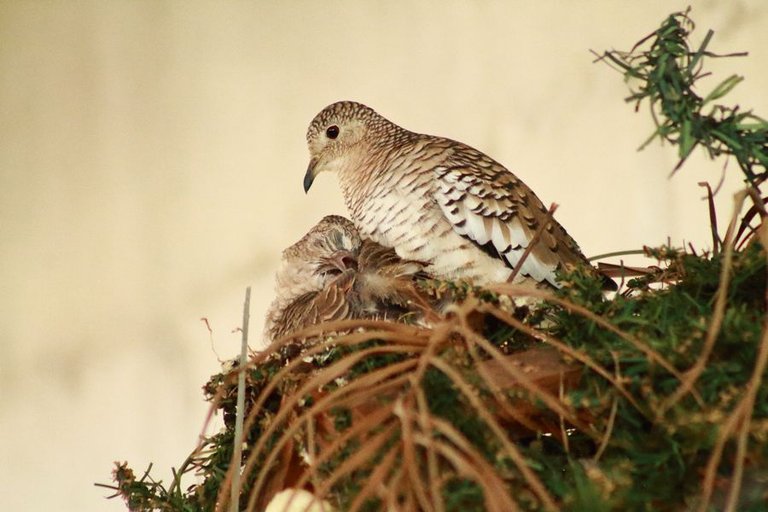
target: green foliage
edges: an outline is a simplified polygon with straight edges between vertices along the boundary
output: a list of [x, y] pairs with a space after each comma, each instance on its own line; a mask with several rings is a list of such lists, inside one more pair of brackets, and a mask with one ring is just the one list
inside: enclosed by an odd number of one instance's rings
[[635, 103], [637, 108], [647, 99], [657, 129], [643, 145], [645, 146], [657, 137], [677, 145], [680, 159], [677, 170], [697, 146], [704, 147], [712, 157], [724, 154], [735, 157], [747, 181], [755, 186], [765, 180], [768, 175], [768, 123], [763, 119], [737, 106], [727, 106], [715, 103], [742, 81], [743, 77], [732, 75], [721, 82], [703, 97], [696, 92], [696, 83], [709, 73], [703, 72], [703, 65], [707, 57], [717, 57], [707, 49], [714, 33], [710, 30], [696, 50], [691, 49], [688, 38], [695, 25], [688, 15], [689, 11], [671, 14], [657, 30], [637, 43], [631, 52], [606, 51], [601, 58], [616, 66], [623, 72], [632, 92], [626, 101]]
[[[627, 389], [637, 398], [637, 407], [622, 398], [612, 384], [594, 372], [585, 373], [580, 388], [569, 395], [574, 402], [588, 405], [599, 431], [606, 431], [611, 403], [617, 407], [610, 440], [598, 463], [584, 470], [595, 473], [594, 483], [604, 486], [602, 499], [611, 506], [605, 510], [681, 510], [700, 490], [702, 469], [713, 450], [724, 419], [732, 413], [740, 392], [752, 375], [765, 319], [766, 254], [757, 243], [744, 252], [735, 255], [724, 320], [707, 365], [697, 382], [698, 401], [692, 393], [665, 411], [660, 406], [680, 384], [679, 379], [639, 353], [633, 345], [616, 333], [595, 327], [594, 321], [559, 306], [549, 306], [554, 334], [569, 345], [582, 351], [611, 372], [621, 376]], [[723, 257], [704, 257], [665, 250], [670, 270], [675, 268], [681, 278], [678, 283], [660, 290], [647, 290], [600, 303], [581, 303], [591, 310], [603, 310], [602, 316], [624, 332], [638, 338], [679, 369], [691, 368], [700, 356], [712, 313]], [[587, 510], [580, 505], [586, 492], [582, 472], [555, 472], [550, 477], [561, 475], [565, 481], [555, 486], [568, 491], [561, 495], [565, 503], [574, 502], [574, 510]], [[756, 471], [768, 472], [768, 444], [756, 438], [750, 446], [750, 458]], [[564, 298], [582, 298], [582, 289], [594, 286], [580, 275], [564, 276], [569, 285], [562, 293]], [[763, 426], [767, 420], [768, 391], [764, 385], [758, 394], [752, 421]], [[721, 478], [727, 480], [732, 470], [731, 461], [721, 467]], [[568, 457], [569, 468], [582, 461]], [[575, 432], [571, 441], [576, 443], [583, 433]]]
[[460, 512], [470, 510], [482, 510], [484, 501], [482, 490], [478, 484], [468, 479], [455, 478], [448, 481], [444, 488], [444, 495], [446, 510], [448, 512]]

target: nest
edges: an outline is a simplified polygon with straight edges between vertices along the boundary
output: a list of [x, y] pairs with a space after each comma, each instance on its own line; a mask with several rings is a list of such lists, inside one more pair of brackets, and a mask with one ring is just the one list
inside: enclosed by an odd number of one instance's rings
[[[484, 291], [466, 287], [464, 297], [443, 320], [428, 328], [393, 322], [347, 321], [315, 326], [283, 339], [267, 351], [253, 356], [246, 370], [245, 435], [239, 507], [244, 510], [263, 510], [277, 492], [290, 488], [306, 489], [338, 510], [618, 510], [638, 510], [650, 503], [660, 510], [704, 509], [706, 503], [725, 502], [739, 478], [742, 511], [765, 503], [768, 473], [768, 392], [762, 382], [768, 350], [768, 332], [765, 328], [766, 256], [759, 242], [742, 251], [715, 256], [684, 253], [665, 248], [651, 252], [664, 260], [656, 275], [631, 282], [622, 295], [606, 301], [595, 278], [578, 273], [563, 277], [564, 288], [556, 294], [538, 291], [539, 305], [514, 309], [506, 299], [518, 292], [511, 284]], [[203, 474], [202, 482], [182, 492], [177, 481], [162, 493], [144, 493], [150, 481], [136, 478], [123, 464], [116, 471], [118, 486], [133, 510], [226, 510], [231, 476], [238, 368], [214, 376], [204, 388], [209, 399], [223, 414], [226, 430], [205, 440], [179, 471]], [[675, 283], [658, 288], [650, 284], [661, 280]], [[351, 332], [326, 338], [325, 332]], [[184, 507], [172, 505], [174, 495]]]

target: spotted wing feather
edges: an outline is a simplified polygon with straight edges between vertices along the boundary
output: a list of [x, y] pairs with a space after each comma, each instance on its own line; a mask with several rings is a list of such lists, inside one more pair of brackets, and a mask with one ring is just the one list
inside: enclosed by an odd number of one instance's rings
[[[515, 267], [533, 238], [538, 228], [545, 219], [547, 211], [541, 201], [526, 185], [500, 164], [477, 150], [452, 140], [450, 153], [442, 164], [434, 169], [436, 181], [435, 198], [447, 220], [451, 223], [456, 232], [480, 246], [485, 252], [501, 259], [511, 268]], [[520, 268], [520, 273], [539, 281], [546, 281], [557, 287], [555, 271], [561, 263], [573, 264], [586, 262], [575, 242], [555, 220], [550, 220], [536, 245], [530, 252]]]

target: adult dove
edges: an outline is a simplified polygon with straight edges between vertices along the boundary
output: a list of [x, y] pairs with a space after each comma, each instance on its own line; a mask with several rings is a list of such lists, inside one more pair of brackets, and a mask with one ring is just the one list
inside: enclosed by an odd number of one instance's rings
[[424, 264], [401, 259], [394, 251], [370, 240], [362, 239], [352, 223], [344, 217], [332, 215], [325, 217], [297, 242], [283, 251], [281, 264], [276, 277], [276, 297], [267, 312], [264, 331], [266, 341], [270, 343], [282, 336], [311, 325], [326, 321], [349, 319], [387, 319], [396, 320], [409, 313], [419, 313], [419, 306], [428, 306], [427, 299], [422, 297], [414, 286], [416, 278], [427, 277], [423, 272]]
[[[515, 280], [548, 284], [557, 287], [556, 270], [588, 263], [575, 241], [555, 219], [549, 218], [543, 204], [530, 188], [505, 167], [480, 151], [460, 142], [445, 138], [411, 132], [389, 121], [367, 106], [350, 100], [330, 104], [315, 117], [308, 128], [307, 139], [311, 160], [304, 179], [304, 190], [308, 191], [317, 175], [325, 171], [336, 172], [352, 220], [362, 235], [396, 251], [400, 257], [428, 263], [427, 271], [438, 277], [449, 279], [468, 279], [479, 285], [507, 281], [543, 222], [547, 224], [520, 268]], [[615, 283], [605, 278], [605, 287], [615, 288]]]

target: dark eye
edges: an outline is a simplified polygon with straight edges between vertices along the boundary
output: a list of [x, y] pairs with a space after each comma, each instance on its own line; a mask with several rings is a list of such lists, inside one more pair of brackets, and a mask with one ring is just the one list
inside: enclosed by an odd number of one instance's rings
[[331, 125], [333, 126], [328, 127], [326, 131], [326, 136], [331, 139], [335, 139], [338, 137], [339, 133], [339, 127], [335, 125]]

